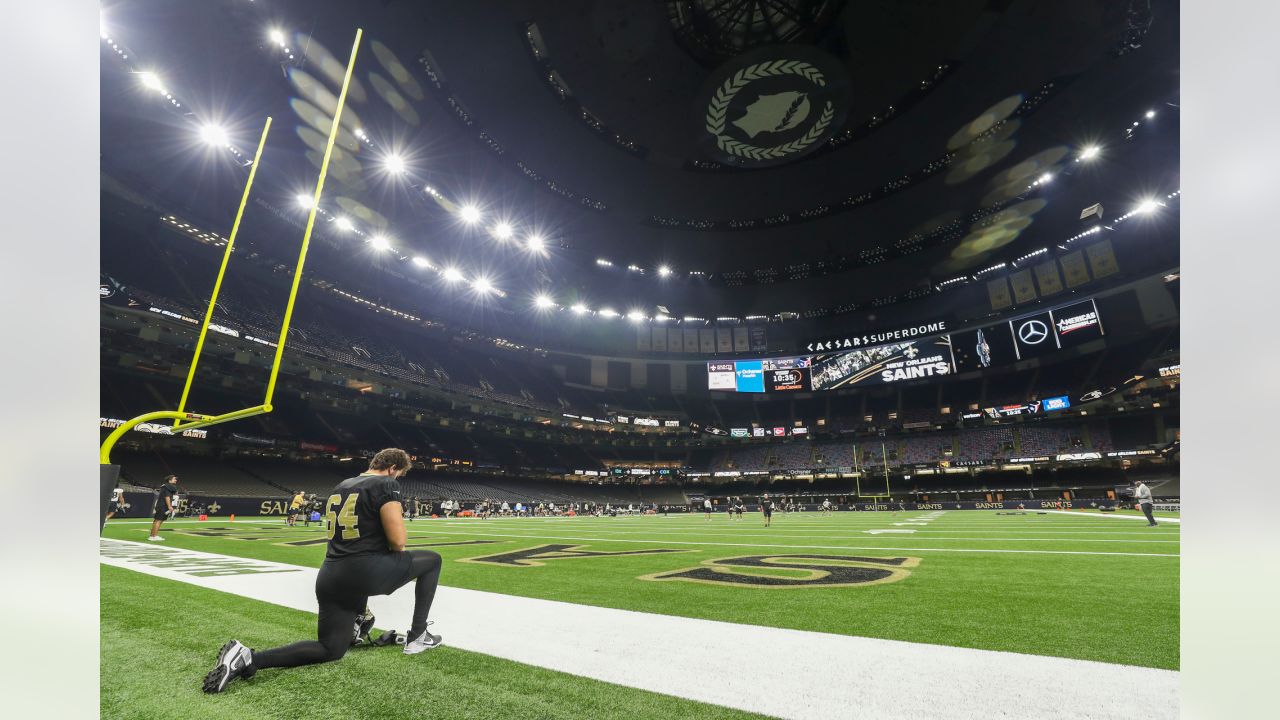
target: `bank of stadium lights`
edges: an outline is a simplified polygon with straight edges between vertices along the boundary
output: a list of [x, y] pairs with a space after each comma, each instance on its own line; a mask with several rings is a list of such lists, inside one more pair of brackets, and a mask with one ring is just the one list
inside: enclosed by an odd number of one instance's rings
[[530, 235], [526, 240], [526, 247], [530, 252], [541, 255], [546, 255], [546, 241], [541, 235]]
[[468, 224], [476, 224], [481, 220], [482, 214], [479, 208], [473, 204], [468, 204], [461, 207], [459, 211], [459, 215], [462, 220]]
[[1154, 118], [1156, 114], [1154, 110], [1148, 110], [1145, 114], [1145, 118], [1148, 119], [1152, 119]]
[[297, 194], [295, 200], [301, 208], [309, 210], [313, 207], [314, 203], [313, 197], [311, 195], [303, 194]]
[[612, 267], [613, 263], [607, 259], [601, 258], [596, 259], [596, 266], [607, 267]]
[[433, 267], [429, 260], [427, 258], [420, 256], [416, 256], [412, 258], [412, 263], [416, 266], [421, 268], [430, 269]]
[[642, 268], [633, 264], [627, 265], [627, 270], [631, 272], [635, 272], [643, 274], [644, 272]]
[[354, 230], [354, 225], [347, 217], [338, 217], [334, 222], [339, 229], [345, 232], [349, 232]]
[[392, 247], [389, 239], [382, 235], [376, 235], [370, 238], [369, 242], [372, 247], [380, 252], [390, 251]]
[[1091, 145], [1084, 148], [1076, 159], [1076, 162], [1091, 160], [1099, 155], [1100, 151], [1099, 147], [1095, 145]]
[[514, 235], [514, 229], [510, 223], [506, 222], [500, 222], [495, 225], [492, 232], [497, 239], [504, 241], [510, 240]]
[[450, 266], [445, 268], [442, 273], [442, 277], [449, 283], [456, 283], [463, 280], [464, 278], [463, 274], [455, 267]]
[[611, 308], [606, 307], [599, 310], [597, 313], [599, 316], [607, 318], [615, 318], [619, 316], [619, 313]]
[[1002, 262], [984, 269], [977, 272], [974, 276], [975, 279], [985, 274], [1007, 267], [1007, 263]]
[[486, 295], [495, 292], [496, 289], [493, 285], [491, 281], [483, 277], [479, 277], [472, 281], [471, 286], [473, 290], [482, 295]]
[[585, 304], [581, 303], [576, 303], [569, 308], [577, 315], [581, 315], [590, 311]]
[[1045, 248], [1042, 248], [1022, 256], [1013, 261], [1012, 265], [1016, 266], [1020, 263], [1025, 261], [1047, 253], [1049, 249]]
[[702, 322], [706, 322], [705, 318], [694, 317], [696, 316], [684, 316], [681, 321], [685, 323]]
[[544, 293], [535, 296], [533, 305], [538, 309], [545, 310], [551, 309], [555, 304], [554, 300], [548, 295]]
[[673, 272], [669, 266], [663, 265], [658, 268], [658, 275], [664, 278], [669, 277]]
[[647, 319], [644, 313], [638, 310], [631, 310], [626, 315], [627, 319], [632, 322], [641, 322]]
[[268, 32], [268, 36], [272, 43], [278, 46], [283, 53], [291, 60], [295, 59], [292, 51], [288, 45], [286, 36], [284, 32], [278, 28], [270, 28]]

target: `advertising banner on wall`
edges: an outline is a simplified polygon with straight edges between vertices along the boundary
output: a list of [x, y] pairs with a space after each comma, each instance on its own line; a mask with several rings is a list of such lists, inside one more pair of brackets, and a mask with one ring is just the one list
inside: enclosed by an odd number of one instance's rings
[[1009, 328], [1013, 335], [1015, 350], [1018, 360], [1041, 356], [1056, 351], [1059, 347], [1051, 313], [1044, 312], [1026, 316], [1009, 321]]
[[1054, 328], [1061, 347], [1074, 347], [1099, 338], [1105, 334], [1095, 302], [1091, 299], [1055, 309], [1050, 313], [1054, 321]]

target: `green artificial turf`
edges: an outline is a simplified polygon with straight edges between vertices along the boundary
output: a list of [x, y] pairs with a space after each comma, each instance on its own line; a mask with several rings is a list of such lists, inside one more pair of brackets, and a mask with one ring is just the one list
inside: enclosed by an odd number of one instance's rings
[[[1169, 522], [1155, 529], [1133, 520], [1054, 514], [1001, 515], [979, 511], [951, 511], [918, 525], [894, 525], [928, 518], [926, 513], [855, 513], [776, 515], [772, 528], [764, 528], [757, 514], [732, 522], [720, 513], [707, 522], [701, 515], [629, 518], [420, 520], [410, 524], [410, 544], [486, 540], [493, 544], [435, 546], [446, 561], [441, 579], [443, 585], [608, 607], [743, 623], [965, 647], [1020, 652], [1171, 669], [1179, 667], [1179, 526]], [[910, 575], [901, 581], [865, 586], [774, 589], [639, 580], [641, 576], [698, 566], [701, 561], [742, 556], [785, 554], [920, 558]], [[280, 544], [324, 537], [320, 528], [286, 528], [279, 519], [258, 518], [236, 522], [174, 523], [165, 527], [166, 545], [316, 567], [323, 560], [324, 544], [297, 547]], [[544, 560], [542, 567], [509, 567], [458, 561], [547, 544], [583, 545], [589, 551], [614, 552], [661, 548], [681, 550], [677, 553]], [[108, 537], [143, 541], [147, 525], [113, 521], [105, 533]], [[240, 536], [260, 533], [258, 540], [193, 535], [228, 527]], [[912, 533], [872, 535], [867, 530], [914, 530]]]
[[265, 670], [249, 681], [234, 680], [222, 694], [206, 695], [200, 685], [223, 642], [233, 636], [260, 646], [282, 644], [315, 635], [315, 615], [116, 568], [101, 568], [101, 717], [106, 718], [276, 718], [287, 720], [310, 717], [339, 718], [615, 718], [644, 720], [693, 717], [731, 720], [761, 716], [560, 673], [445, 646], [417, 656], [403, 656], [398, 647], [354, 649], [338, 662], [301, 668]]

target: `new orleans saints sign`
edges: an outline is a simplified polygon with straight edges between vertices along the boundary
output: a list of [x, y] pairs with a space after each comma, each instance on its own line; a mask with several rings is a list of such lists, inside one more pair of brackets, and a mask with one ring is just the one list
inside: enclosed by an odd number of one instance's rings
[[713, 72], [699, 95], [699, 145], [714, 159], [725, 164], [743, 167], [762, 167], [789, 162], [817, 149], [841, 127], [848, 111], [847, 78], [843, 68], [836, 59], [809, 46], [797, 45], [777, 45], [763, 48], [737, 56]]

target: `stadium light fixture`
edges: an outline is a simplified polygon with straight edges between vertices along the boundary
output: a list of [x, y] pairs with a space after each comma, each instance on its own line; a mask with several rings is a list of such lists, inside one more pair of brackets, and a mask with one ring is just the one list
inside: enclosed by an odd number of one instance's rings
[[391, 249], [390, 241], [384, 235], [375, 235], [369, 241], [372, 247], [380, 252], [387, 251]]
[[546, 243], [543, 237], [535, 234], [529, 237], [526, 242], [527, 249], [531, 252], [545, 255]]
[[1146, 119], [1152, 119], [1154, 118], [1156, 114], [1154, 110], [1148, 110], [1145, 115]]
[[303, 209], [311, 209], [314, 205], [312, 196], [305, 194], [299, 194], [295, 197], [297, 202]]
[[493, 232], [494, 236], [501, 240], [505, 241], [511, 239], [514, 234], [514, 229], [508, 222], [500, 222], [494, 227]]
[[346, 217], [340, 217], [335, 220], [335, 225], [341, 230], [348, 232], [352, 231], [354, 227], [353, 223]]
[[1037, 180], [1041, 184], [1047, 184], [1053, 180], [1053, 176], [1049, 173], [1045, 173]]
[[471, 204], [463, 206], [460, 210], [460, 216], [463, 221], [469, 224], [474, 224], [479, 222], [482, 216], [479, 208]]
[[494, 288], [492, 284], [487, 278], [479, 277], [472, 282], [471, 287], [477, 292], [481, 294], [488, 294], [494, 291]]
[[384, 166], [387, 171], [397, 175], [402, 174], [407, 171], [407, 166], [403, 158], [393, 153], [388, 155], [384, 159]]
[[1096, 157], [1100, 152], [1100, 148], [1095, 145], [1091, 145], [1084, 148], [1079, 156], [1079, 160], [1090, 160]]
[[419, 267], [424, 268], [432, 268], [431, 264], [427, 258], [420, 256], [416, 256], [412, 258], [413, 264]]
[[643, 312], [637, 310], [633, 310], [627, 313], [627, 319], [633, 322], [639, 322], [644, 321], [646, 317]]
[[446, 267], [442, 273], [445, 280], [450, 283], [455, 283], [463, 280], [463, 275], [456, 267]]
[[1154, 199], [1149, 198], [1141, 202], [1136, 209], [1136, 212], [1147, 214], [1156, 210], [1160, 205], [1160, 203]]
[[269, 37], [271, 41], [279, 45], [284, 46], [285, 44], [285, 35], [279, 28], [271, 28], [269, 31]]
[[659, 267], [658, 272], [659, 276], [664, 277], [668, 277], [672, 274], [672, 270], [669, 266], [663, 265]]
[[580, 315], [588, 312], [588, 308], [582, 303], [576, 303], [570, 308], [574, 313]]
[[619, 313], [615, 311], [611, 308], [606, 308], [601, 309], [598, 313], [600, 315], [607, 318], [614, 318], [619, 316]]
[[213, 146], [227, 146], [229, 142], [227, 132], [223, 129], [215, 125], [203, 125], [200, 129], [200, 135], [202, 140], [207, 144]]
[[164, 93], [164, 89], [159, 77], [154, 72], [144, 71], [139, 74], [139, 79], [145, 87], [159, 92]]
[[613, 263], [606, 259], [602, 258], [598, 258], [596, 261], [596, 265], [604, 267], [612, 267]]
[[537, 295], [534, 299], [534, 305], [539, 309], [549, 309], [554, 306], [554, 300], [548, 295], [544, 293]]

